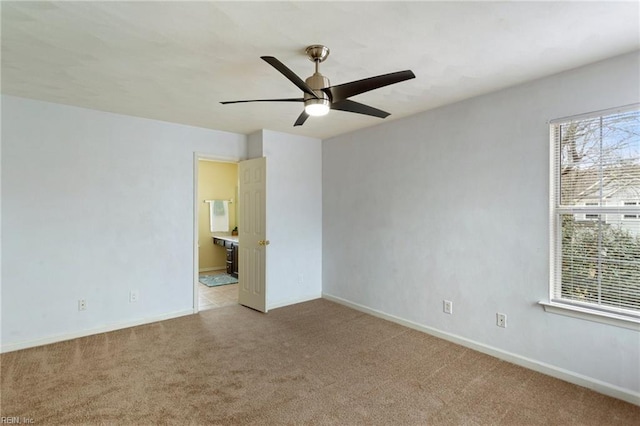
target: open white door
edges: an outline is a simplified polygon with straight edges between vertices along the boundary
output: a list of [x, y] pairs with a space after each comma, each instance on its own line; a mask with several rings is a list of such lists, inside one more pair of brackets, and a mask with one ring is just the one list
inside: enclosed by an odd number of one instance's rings
[[266, 158], [258, 158], [239, 162], [239, 192], [240, 201], [238, 205], [239, 211], [238, 225], [239, 231], [239, 293], [238, 300], [240, 304], [262, 312], [266, 312], [266, 248], [269, 243], [266, 236]]

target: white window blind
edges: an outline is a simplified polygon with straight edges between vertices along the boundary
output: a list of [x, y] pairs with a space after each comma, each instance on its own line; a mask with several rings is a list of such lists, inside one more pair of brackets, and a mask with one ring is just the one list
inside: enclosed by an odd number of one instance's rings
[[551, 302], [576, 305], [640, 319], [640, 219], [640, 168], [640, 111], [637, 105], [626, 108], [559, 120], [551, 123], [552, 151], [552, 235], [551, 260], [553, 272], [550, 287]]

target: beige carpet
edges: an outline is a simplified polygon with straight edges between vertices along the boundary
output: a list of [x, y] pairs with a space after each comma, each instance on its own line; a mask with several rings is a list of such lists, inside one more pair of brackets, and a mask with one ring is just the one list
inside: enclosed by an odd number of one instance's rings
[[440, 425], [536, 425], [628, 425], [640, 423], [640, 408], [496, 359], [430, 336], [321, 299], [272, 311], [267, 316], [236, 305], [202, 312], [196, 315], [1, 355], [1, 415], [32, 418], [35, 424], [235, 424]]

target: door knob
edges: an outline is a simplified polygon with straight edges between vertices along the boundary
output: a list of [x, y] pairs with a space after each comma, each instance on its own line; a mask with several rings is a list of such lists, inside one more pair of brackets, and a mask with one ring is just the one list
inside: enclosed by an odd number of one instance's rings
[[258, 244], [262, 246], [266, 246], [270, 244], [270, 241], [268, 240], [261, 240], [257, 242], [259, 243]]

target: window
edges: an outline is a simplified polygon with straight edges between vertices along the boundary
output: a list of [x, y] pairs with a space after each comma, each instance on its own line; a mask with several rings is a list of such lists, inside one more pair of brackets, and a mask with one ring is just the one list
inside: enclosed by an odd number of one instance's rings
[[640, 204], [637, 200], [640, 193], [640, 104], [629, 107], [559, 120], [551, 121], [552, 157], [552, 191], [551, 210], [552, 216], [550, 304], [568, 309], [578, 309], [593, 314], [618, 318], [640, 323], [640, 227], [637, 221], [640, 217]]
[[[640, 214], [630, 214], [626, 213], [623, 215], [623, 219], [627, 220], [631, 220], [640, 219]], [[636, 201], [625, 201], [623, 205], [626, 206], [640, 206], [640, 202]]]
[[[587, 220], [597, 220], [599, 219], [599, 215], [597, 214], [589, 213], [585, 213], [584, 217], [586, 221]], [[598, 206], [599, 204], [600, 203], [594, 202], [585, 202], [585, 206]]]

